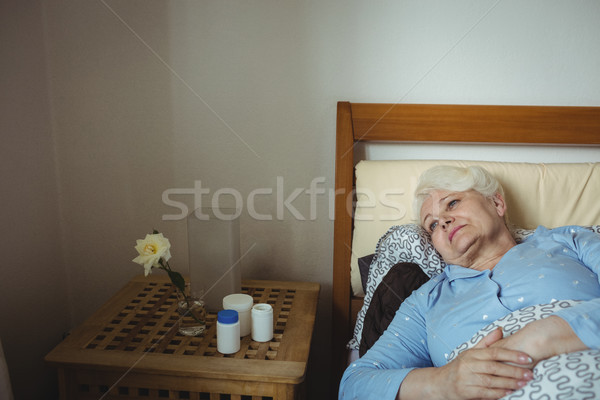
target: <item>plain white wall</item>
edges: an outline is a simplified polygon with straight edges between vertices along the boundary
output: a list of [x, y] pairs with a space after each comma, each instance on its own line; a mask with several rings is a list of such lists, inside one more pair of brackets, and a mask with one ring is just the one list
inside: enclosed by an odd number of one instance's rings
[[[333, 223], [329, 217], [329, 194], [316, 196], [315, 218], [311, 220], [311, 197], [304, 192], [313, 181], [328, 191], [334, 184], [335, 109], [337, 101], [566, 105], [600, 105], [600, 2], [593, 0], [532, 0], [388, 1], [330, 0], [324, 1], [218, 0], [41, 0], [44, 17], [26, 21], [6, 38], [17, 46], [6, 46], [6, 53], [28, 56], [36, 62], [8, 63], [3, 56], [3, 76], [22, 76], [24, 64], [36, 83], [33, 87], [9, 86], [17, 98], [25, 99], [49, 86], [50, 104], [40, 103], [32, 111], [27, 104], [19, 104], [10, 143], [13, 155], [8, 164], [35, 165], [36, 174], [19, 167], [2, 181], [15, 189], [25, 182], [47, 183], [30, 204], [49, 207], [39, 228], [48, 230], [60, 221], [60, 236], [51, 240], [62, 253], [52, 255], [53, 275], [66, 267], [67, 279], [47, 277], [47, 267], [33, 261], [29, 278], [36, 284], [49, 282], [67, 298], [71, 312], [54, 306], [54, 319], [71, 318], [72, 325], [79, 324], [142, 268], [132, 263], [134, 241], [156, 227], [172, 240], [174, 268], [187, 273], [187, 235], [184, 221], [162, 221], [161, 217], [178, 211], [162, 202], [162, 192], [174, 188], [193, 188], [197, 180], [212, 193], [225, 187], [239, 192], [244, 200], [258, 187], [273, 193], [256, 196], [255, 211], [274, 216], [272, 221], [259, 221], [242, 214], [243, 277], [316, 281], [322, 284], [313, 358], [310, 368], [309, 398], [325, 398], [328, 385]], [[17, 261], [27, 256], [27, 234], [24, 228], [2, 233], [2, 237], [22, 240], [11, 248]], [[277, 219], [277, 203], [296, 192], [301, 191], [291, 204], [305, 219], [299, 220], [286, 208]], [[20, 141], [40, 141], [51, 142], [35, 153]], [[3, 12], [3, 22], [27, 7], [14, 5]], [[3, 337], [10, 368], [22, 369], [25, 362], [11, 360], [7, 341]], [[19, 47], [43, 30], [45, 47], [37, 38], [28, 50]], [[26, 205], [13, 201], [5, 211], [26, 209]], [[3, 266], [0, 275], [2, 282], [15, 272]], [[18, 125], [32, 117], [40, 129]], [[56, 329], [45, 337], [57, 344], [60, 338]], [[2, 326], [3, 332], [14, 335], [20, 328]], [[191, 195], [178, 197], [191, 208]], [[21, 219], [12, 224], [32, 224], [32, 219]], [[3, 107], [2, 118], [14, 112]]]

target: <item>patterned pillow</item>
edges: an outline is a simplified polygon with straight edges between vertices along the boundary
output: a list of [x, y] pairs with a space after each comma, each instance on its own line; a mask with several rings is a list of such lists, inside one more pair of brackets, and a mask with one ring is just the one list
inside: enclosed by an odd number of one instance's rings
[[[539, 362], [533, 369], [534, 378], [524, 387], [502, 398], [504, 400], [531, 399], [595, 399], [600, 390], [600, 349], [589, 349], [587, 350], [558, 355]], [[448, 362], [452, 361], [458, 354], [472, 347], [486, 335], [498, 327], [502, 328], [504, 337], [511, 335], [529, 323], [549, 316], [557, 311], [580, 303], [580, 301], [564, 300], [546, 304], [530, 306], [513, 312], [481, 329], [467, 342], [460, 345], [449, 355]]]
[[542, 361], [533, 369], [534, 377], [526, 386], [502, 398], [502, 400], [533, 399], [554, 399], [587, 400], [597, 399], [600, 392], [600, 349], [589, 349], [587, 350], [558, 355]]
[[408, 225], [393, 226], [380, 238], [377, 244], [374, 257], [369, 270], [363, 306], [358, 314], [353, 336], [347, 346], [350, 349], [358, 350], [362, 336], [363, 322], [376, 289], [389, 270], [398, 263], [414, 263], [419, 265], [430, 278], [440, 273], [444, 269], [445, 264], [431, 243], [428, 234], [421, 226], [414, 224], [406, 224]]
[[[352, 338], [347, 345], [347, 349], [358, 350], [362, 336], [363, 322], [376, 289], [389, 270], [398, 263], [417, 263], [430, 278], [442, 272], [446, 265], [431, 243], [429, 234], [418, 224], [407, 224], [392, 227], [379, 239], [375, 251], [375, 255], [369, 269], [363, 306], [357, 315], [357, 319]], [[518, 244], [532, 234], [534, 230], [516, 228], [512, 230], [513, 236]], [[600, 225], [585, 227], [600, 234]]]

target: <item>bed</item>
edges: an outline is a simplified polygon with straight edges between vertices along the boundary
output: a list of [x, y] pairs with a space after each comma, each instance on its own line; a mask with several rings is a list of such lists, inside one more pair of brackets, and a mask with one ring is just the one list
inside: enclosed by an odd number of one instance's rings
[[[333, 391], [337, 393], [337, 384], [348, 362], [347, 344], [353, 339], [357, 317], [363, 308], [363, 294], [357, 286], [356, 265], [368, 248], [373, 249], [388, 227], [402, 223], [402, 217], [411, 217], [404, 204], [388, 207], [402, 215], [398, 218], [387, 216], [383, 224], [373, 228], [375, 218], [363, 217], [355, 221], [357, 199], [360, 204], [360, 190], [357, 197], [356, 182], [362, 178], [354, 173], [361, 154], [355, 150], [357, 142], [385, 142], [476, 143], [568, 146], [572, 145], [600, 147], [600, 107], [534, 106], [442, 105], [420, 104], [384, 104], [339, 102], [337, 108], [334, 247], [332, 331], [333, 361]], [[406, 166], [395, 167], [398, 171], [391, 173], [381, 172], [378, 165], [369, 176], [389, 176], [392, 180], [407, 174], [412, 175], [400, 189], [399, 196], [408, 196], [416, 173], [426, 167], [420, 166], [408, 173], [404, 173]], [[580, 165], [583, 170], [566, 173], [574, 177], [584, 174], [589, 182], [595, 183], [600, 182], [600, 166], [593, 164]], [[591, 213], [587, 211], [568, 224], [590, 225], [600, 224], [600, 208]], [[531, 216], [527, 224], [558, 224], [568, 217], [560, 216], [549, 222], [543, 219], [543, 211], [537, 216]], [[548, 172], [545, 166], [541, 168], [533, 166], [543, 178]], [[574, 210], [579, 202], [575, 198], [570, 209]], [[517, 174], [530, 174], [528, 170]], [[578, 177], [569, 181], [581, 181]]]

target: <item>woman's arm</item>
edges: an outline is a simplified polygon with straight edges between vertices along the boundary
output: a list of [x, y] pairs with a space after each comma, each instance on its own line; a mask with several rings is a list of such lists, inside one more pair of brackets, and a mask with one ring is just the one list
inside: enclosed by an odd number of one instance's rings
[[387, 329], [365, 355], [351, 364], [345, 371], [340, 383], [339, 400], [364, 399], [393, 400], [397, 395], [401, 383], [404, 378], [412, 369], [433, 366], [425, 344], [427, 340], [425, 322], [418, 305], [413, 304], [409, 297], [402, 304]]
[[[561, 328], [560, 332], [555, 332], [570, 341], [569, 348], [574, 348], [574, 351], [589, 348], [600, 348], [600, 305], [600, 295], [596, 294], [596, 298], [584, 301], [572, 307], [560, 310], [555, 313], [554, 324], [547, 323], [553, 329]], [[571, 234], [558, 236], [559, 240], [574, 252], [581, 263], [590, 270], [589, 281], [586, 281], [587, 293], [590, 293], [589, 284], [595, 281], [600, 286], [600, 235], [587, 229], [579, 227], [566, 227]], [[570, 282], [564, 282], [564, 284], [578, 285], [584, 283], [574, 280]], [[561, 351], [562, 349], [555, 349], [553, 356], [569, 351]], [[540, 332], [544, 328], [540, 322]]]
[[490, 346], [493, 348], [501, 348], [526, 352], [532, 357], [534, 366], [538, 362], [556, 355], [577, 351], [584, 350], [588, 348], [579, 338], [568, 323], [563, 319], [557, 316], [553, 315], [547, 318], [535, 321], [530, 323], [514, 334], [496, 342]]
[[506, 349], [502, 347], [489, 347], [502, 338], [502, 330], [495, 330], [479, 342], [475, 347], [460, 354], [455, 360], [444, 366], [436, 368], [427, 368], [415, 369], [408, 374], [402, 383], [398, 395], [398, 400], [423, 399], [478, 399], [485, 398], [496, 399], [524, 386], [533, 376], [532, 372], [526, 368], [531, 362], [529, 356], [523, 352]]

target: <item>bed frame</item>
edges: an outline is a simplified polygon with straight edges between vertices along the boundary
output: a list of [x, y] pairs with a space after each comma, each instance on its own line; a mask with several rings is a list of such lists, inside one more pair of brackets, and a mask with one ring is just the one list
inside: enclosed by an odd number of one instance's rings
[[336, 197], [335, 203], [332, 332], [333, 360], [332, 397], [336, 397], [339, 380], [347, 364], [347, 352], [345, 345], [351, 338], [356, 316], [362, 305], [364, 299], [352, 295], [350, 276], [353, 222], [352, 215], [347, 211], [354, 185], [355, 146], [357, 142], [381, 141], [392, 142], [449, 142], [515, 144], [591, 145], [600, 146], [600, 107], [532, 106], [444, 105], [406, 104], [376, 104], [339, 102], [337, 108], [335, 185]]

